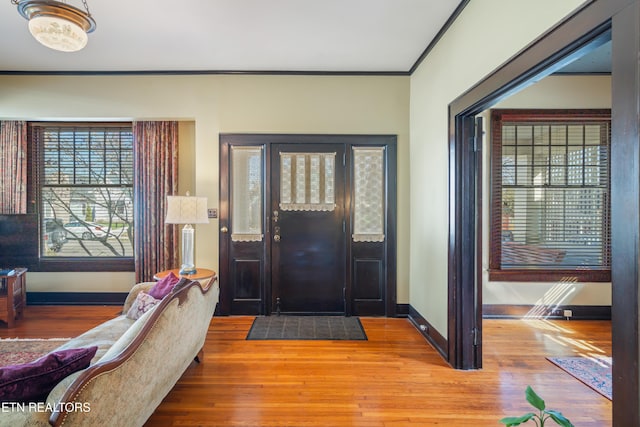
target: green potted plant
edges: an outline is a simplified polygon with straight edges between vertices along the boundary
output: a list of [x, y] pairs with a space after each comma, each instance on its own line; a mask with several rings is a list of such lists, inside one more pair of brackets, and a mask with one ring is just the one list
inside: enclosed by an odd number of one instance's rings
[[512, 426], [516, 426], [531, 420], [539, 427], [544, 427], [546, 421], [549, 419], [553, 420], [557, 424], [563, 427], [574, 427], [574, 425], [560, 412], [553, 410], [547, 410], [544, 400], [536, 394], [530, 386], [527, 386], [525, 393], [526, 399], [532, 406], [538, 410], [538, 414], [530, 412], [519, 417], [505, 417], [499, 421], [508, 427]]

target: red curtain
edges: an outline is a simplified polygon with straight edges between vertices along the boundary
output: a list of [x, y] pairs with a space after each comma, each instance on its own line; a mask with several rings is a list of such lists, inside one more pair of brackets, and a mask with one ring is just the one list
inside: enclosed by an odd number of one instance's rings
[[0, 214], [27, 214], [27, 125], [25, 121], [2, 121], [0, 124]]
[[166, 196], [177, 194], [178, 188], [178, 122], [159, 122], [145, 121], [133, 123], [134, 145], [134, 208], [135, 264], [136, 282], [151, 281], [155, 273], [165, 270], [179, 267], [178, 227], [164, 224], [166, 213]]

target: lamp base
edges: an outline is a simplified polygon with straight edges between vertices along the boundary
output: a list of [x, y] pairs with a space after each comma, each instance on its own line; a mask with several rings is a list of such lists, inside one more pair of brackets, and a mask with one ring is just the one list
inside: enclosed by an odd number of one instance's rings
[[183, 265], [180, 270], [179, 273], [179, 275], [192, 275], [197, 273], [197, 272], [196, 268], [192, 265]]
[[179, 274], [182, 275], [190, 275], [196, 273], [194, 258], [194, 229], [190, 224], [186, 224], [182, 231], [182, 259], [181, 268]]

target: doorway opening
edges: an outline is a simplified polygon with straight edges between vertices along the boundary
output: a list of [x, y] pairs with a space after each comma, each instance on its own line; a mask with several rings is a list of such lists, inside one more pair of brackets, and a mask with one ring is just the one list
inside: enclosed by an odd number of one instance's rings
[[[483, 163], [482, 140], [483, 136], [481, 114], [499, 102], [552, 74], [611, 40], [611, 22], [604, 22], [584, 29], [584, 35], [575, 40], [576, 28], [566, 34], [567, 43], [541, 38], [530, 55], [520, 55], [465, 94], [450, 104], [450, 128], [456, 129], [450, 141], [450, 168], [454, 171], [450, 183], [451, 218], [457, 218], [450, 225], [449, 241], [449, 313], [447, 358], [453, 367], [461, 369], [476, 369], [482, 367], [483, 267], [482, 257], [483, 253], [483, 208], [482, 175]], [[576, 22], [570, 17], [563, 25], [585, 26], [584, 22]], [[474, 263], [462, 262], [473, 258]]]

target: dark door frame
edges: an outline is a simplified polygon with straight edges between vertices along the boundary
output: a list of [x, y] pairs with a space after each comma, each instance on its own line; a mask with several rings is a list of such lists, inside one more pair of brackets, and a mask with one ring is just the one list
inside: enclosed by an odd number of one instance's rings
[[639, 330], [640, 234], [640, 76], [640, 0], [594, 0], [588, 2], [449, 105], [449, 134], [450, 170], [449, 193], [451, 222], [449, 226], [448, 325], [448, 361], [454, 368], [471, 369], [480, 367], [475, 354], [474, 328], [482, 328], [477, 316], [483, 302], [475, 298], [482, 283], [477, 280], [476, 266], [466, 265], [462, 260], [477, 259], [474, 243], [480, 231], [476, 223], [475, 187], [471, 186], [475, 180], [476, 170], [470, 161], [472, 140], [469, 122], [474, 116], [529, 83], [543, 77], [568, 58], [590, 49], [604, 37], [611, 37], [613, 46], [612, 63], [612, 153], [611, 163], [612, 283], [613, 302], [612, 306], [613, 380], [613, 424], [621, 426], [640, 426], [640, 410], [637, 404], [640, 399], [640, 371], [638, 365], [640, 350]]
[[[363, 146], [370, 147], [380, 146], [386, 149], [384, 168], [387, 174], [385, 181], [385, 240], [379, 248], [372, 248], [376, 244], [364, 243], [354, 244], [351, 238], [351, 223], [354, 218], [347, 218], [346, 230], [347, 242], [346, 287], [345, 291], [346, 309], [347, 314], [360, 315], [383, 315], [394, 318], [397, 314], [397, 135], [323, 134], [235, 134], [220, 134], [220, 172], [219, 265], [219, 272], [221, 293], [217, 313], [222, 315], [235, 314], [231, 307], [240, 306], [244, 314], [269, 314], [273, 311], [270, 302], [272, 298], [271, 290], [270, 247], [271, 238], [270, 195], [264, 193], [263, 208], [263, 222], [264, 238], [260, 245], [266, 256], [261, 262], [260, 272], [263, 282], [259, 284], [261, 298], [236, 302], [231, 294], [230, 285], [224, 282], [231, 274], [229, 267], [230, 224], [229, 187], [228, 177], [230, 165], [222, 159], [230, 159], [229, 152], [232, 145], [264, 146], [266, 151], [263, 169], [265, 188], [270, 188], [271, 184], [269, 171], [271, 167], [270, 153], [272, 144], [328, 143], [329, 144], [345, 144], [345, 163], [351, 164], [351, 147]], [[353, 293], [355, 281], [371, 279], [371, 269], [367, 268], [367, 262], [373, 261], [375, 257], [384, 257], [387, 266], [379, 272], [384, 283], [381, 290], [384, 295], [383, 300], [369, 299], [360, 299]], [[352, 205], [350, 191], [346, 191], [345, 205]], [[345, 185], [351, 187], [351, 175], [347, 174]]]

